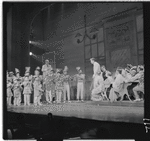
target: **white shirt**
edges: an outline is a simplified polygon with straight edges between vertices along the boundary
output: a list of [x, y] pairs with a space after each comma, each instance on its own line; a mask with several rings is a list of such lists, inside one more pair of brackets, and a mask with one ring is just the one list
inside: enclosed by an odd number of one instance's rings
[[52, 69], [51, 65], [46, 65], [46, 64], [42, 66], [42, 72], [45, 72]]
[[116, 77], [115, 81], [113, 83], [113, 88], [119, 89], [120, 88], [122, 83], [125, 81], [122, 75], [120, 74], [119, 73]]
[[93, 68], [94, 76], [97, 75], [98, 72], [101, 72], [100, 65], [99, 63], [95, 62], [94, 61]]

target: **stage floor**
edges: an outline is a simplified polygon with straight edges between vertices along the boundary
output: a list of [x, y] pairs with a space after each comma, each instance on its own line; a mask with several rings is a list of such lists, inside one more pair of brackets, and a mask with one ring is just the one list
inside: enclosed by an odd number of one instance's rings
[[139, 123], [143, 124], [144, 110], [144, 102], [134, 102], [126, 101], [110, 103], [111, 102], [105, 101], [99, 102], [87, 101], [81, 102], [73, 101], [70, 103], [50, 104], [44, 104], [41, 106], [36, 106], [32, 105], [28, 106], [20, 105], [22, 106], [8, 106], [7, 111], [18, 113], [24, 113], [41, 114], [45, 114], [45, 115], [50, 112], [51, 113], [55, 116], [62, 117], [71, 117], [83, 119], [97, 120], [102, 121], [124, 122], [135, 123]]

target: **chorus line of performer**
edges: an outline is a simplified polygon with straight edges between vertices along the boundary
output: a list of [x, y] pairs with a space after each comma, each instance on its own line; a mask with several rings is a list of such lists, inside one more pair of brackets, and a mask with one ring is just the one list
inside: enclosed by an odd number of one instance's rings
[[[79, 100], [84, 101], [85, 83], [85, 75], [82, 71], [80, 67], [76, 67], [77, 73], [73, 76], [68, 75], [68, 68], [66, 65], [63, 70], [59, 69], [53, 70], [48, 60], [45, 60], [45, 65], [42, 66], [43, 75], [40, 75], [40, 67], [37, 67], [33, 75], [30, 74], [30, 67], [26, 67], [24, 77], [21, 77], [19, 69], [15, 68], [15, 76], [13, 72], [7, 72], [7, 101], [8, 105], [12, 105], [11, 101], [13, 96], [13, 105], [18, 106], [20, 105], [22, 101], [21, 96], [23, 93], [24, 97], [24, 105], [30, 105], [31, 94], [35, 95], [34, 96], [34, 105], [41, 105], [41, 97], [45, 92], [47, 104], [54, 102], [60, 103], [63, 95], [63, 102], [65, 103], [66, 101], [70, 102], [70, 81], [73, 81], [77, 83], [77, 93], [76, 95], [78, 102]], [[94, 101], [108, 100], [112, 102], [119, 100], [117, 99], [123, 100], [124, 94], [127, 94], [129, 101], [131, 96], [129, 96], [128, 91], [132, 91], [134, 101], [141, 101], [142, 97], [141, 99], [139, 92], [142, 92], [144, 95], [144, 66], [140, 65], [134, 66], [128, 64], [126, 68], [122, 68], [118, 67], [115, 73], [112, 73], [106, 70], [105, 66], [100, 66], [99, 62], [96, 62], [94, 58], [89, 59], [93, 65], [93, 71], [92, 84], [90, 89], [91, 91], [91, 100]]]
[[64, 70], [58, 69], [57, 68], [55, 72], [53, 69], [48, 63], [48, 60], [45, 60], [46, 64], [42, 66], [43, 75], [40, 75], [40, 67], [37, 67], [32, 76], [30, 73], [30, 67], [26, 67], [25, 69], [26, 69], [24, 77], [22, 77], [21, 78], [19, 69], [15, 68], [15, 76], [13, 72], [7, 72], [7, 101], [8, 105], [12, 105], [11, 101], [13, 95], [13, 105], [18, 106], [21, 104], [21, 94], [23, 94], [24, 98], [24, 105], [30, 105], [30, 101], [31, 95], [32, 93], [34, 96], [34, 104], [37, 105], [42, 105], [41, 102], [41, 97], [45, 91], [46, 95], [46, 99], [47, 103], [50, 103], [55, 102], [60, 103], [63, 95], [63, 102], [65, 103], [66, 101], [70, 102], [70, 81], [74, 81], [77, 82], [77, 98], [78, 102], [79, 100], [83, 101], [84, 85], [85, 78], [85, 74], [83, 74], [81, 69], [80, 67], [76, 67], [77, 72], [74, 76], [70, 76], [68, 73], [68, 67], [66, 66], [65, 65]]

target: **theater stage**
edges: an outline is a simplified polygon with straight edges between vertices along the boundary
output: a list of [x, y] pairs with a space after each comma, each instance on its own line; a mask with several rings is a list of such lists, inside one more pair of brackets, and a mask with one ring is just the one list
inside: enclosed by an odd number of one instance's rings
[[65, 117], [69, 118], [70, 117], [74, 118], [85, 119], [101, 121], [119, 122], [132, 123], [138, 123], [143, 124], [144, 110], [144, 102], [134, 102], [126, 101], [110, 103], [111, 102], [105, 101], [99, 102], [87, 101], [81, 102], [73, 101], [70, 103], [50, 104], [44, 104], [41, 106], [36, 106], [32, 105], [28, 106], [20, 105], [22, 106], [10, 106], [7, 108], [7, 112], [8, 111], [16, 113], [27, 113], [38, 114], [47, 115], [48, 113], [52, 113], [54, 117]]

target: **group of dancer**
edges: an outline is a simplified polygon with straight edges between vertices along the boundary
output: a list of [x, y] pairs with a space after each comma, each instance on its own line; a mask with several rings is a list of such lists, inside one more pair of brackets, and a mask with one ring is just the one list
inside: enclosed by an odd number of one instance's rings
[[[68, 68], [66, 65], [63, 70], [59, 69], [54, 70], [49, 63], [49, 60], [45, 60], [45, 65], [43, 65], [41, 70], [44, 74], [40, 75], [40, 67], [35, 68], [34, 75], [30, 75], [30, 67], [25, 67], [25, 74], [21, 78], [19, 69], [15, 68], [15, 76], [13, 72], [7, 72], [7, 104], [10, 105], [19, 106], [24, 100], [24, 105], [30, 105], [31, 94], [33, 94], [34, 101], [34, 105], [42, 105], [41, 101], [41, 97], [44, 93], [46, 98], [47, 103], [51, 103], [70, 102], [70, 81], [75, 81], [77, 85], [77, 93], [76, 97], [78, 101], [84, 101], [85, 76], [80, 67], [76, 67], [77, 73], [73, 76], [68, 75]], [[120, 96], [122, 100], [124, 95], [127, 92], [127, 87], [125, 87], [125, 83], [133, 92], [134, 101], [141, 101], [142, 99], [139, 94], [140, 91], [144, 94], [144, 65], [133, 66], [129, 64], [124, 68], [118, 67], [115, 73], [112, 73], [106, 69], [104, 65], [102, 66], [97, 62], [96, 62], [94, 58], [91, 58], [90, 61], [93, 66], [93, 72], [92, 83], [90, 88], [91, 92], [91, 100], [94, 101], [108, 100], [112, 102], [117, 101]], [[23, 94], [24, 95], [23, 101], [21, 96]], [[13, 96], [13, 102], [11, 101]]]
[[13, 104], [14, 106], [18, 106], [22, 103], [21, 94], [25, 95], [24, 96], [24, 105], [30, 105], [31, 94], [33, 94], [34, 100], [34, 105], [42, 105], [41, 101], [41, 97], [45, 92], [45, 95], [47, 103], [51, 103], [54, 102], [58, 103], [62, 102], [62, 94], [63, 96], [63, 102], [67, 102], [65, 101], [71, 102], [70, 99], [70, 86], [69, 82], [72, 81], [76, 81], [77, 83], [77, 98], [78, 102], [79, 100], [83, 101], [84, 84], [85, 78], [85, 74], [83, 74], [81, 69], [80, 67], [76, 67], [77, 72], [74, 76], [70, 76], [68, 73], [68, 68], [66, 65], [62, 71], [62, 69], [58, 69], [54, 70], [49, 64], [49, 60], [45, 60], [45, 65], [42, 66], [42, 69], [43, 75], [40, 75], [40, 67], [37, 67], [34, 72], [34, 76], [30, 74], [30, 67], [26, 67], [25, 69], [26, 69], [24, 77], [22, 77], [21, 78], [19, 69], [15, 68], [15, 76], [13, 72], [7, 72], [7, 103], [8, 105], [12, 105], [12, 95], [13, 97]]
[[[143, 65], [133, 66], [131, 64], [127, 64], [127, 65], [125, 68], [119, 67], [116, 69], [115, 73], [111, 73], [110, 71], [106, 70], [105, 66], [101, 66], [96, 62], [94, 58], [93, 59], [92, 57], [91, 62], [93, 65], [93, 72], [94, 70], [93, 79], [93, 84], [91, 88], [92, 93], [91, 94], [91, 100], [96, 101], [100, 101], [105, 99], [110, 101], [112, 102], [120, 100], [123, 100], [125, 93], [130, 101], [131, 100], [130, 97], [131, 95], [133, 97], [133, 101], [139, 101], [143, 100], [143, 96], [140, 95], [140, 93], [144, 94], [144, 67]], [[130, 91], [130, 95], [129, 93]]]

